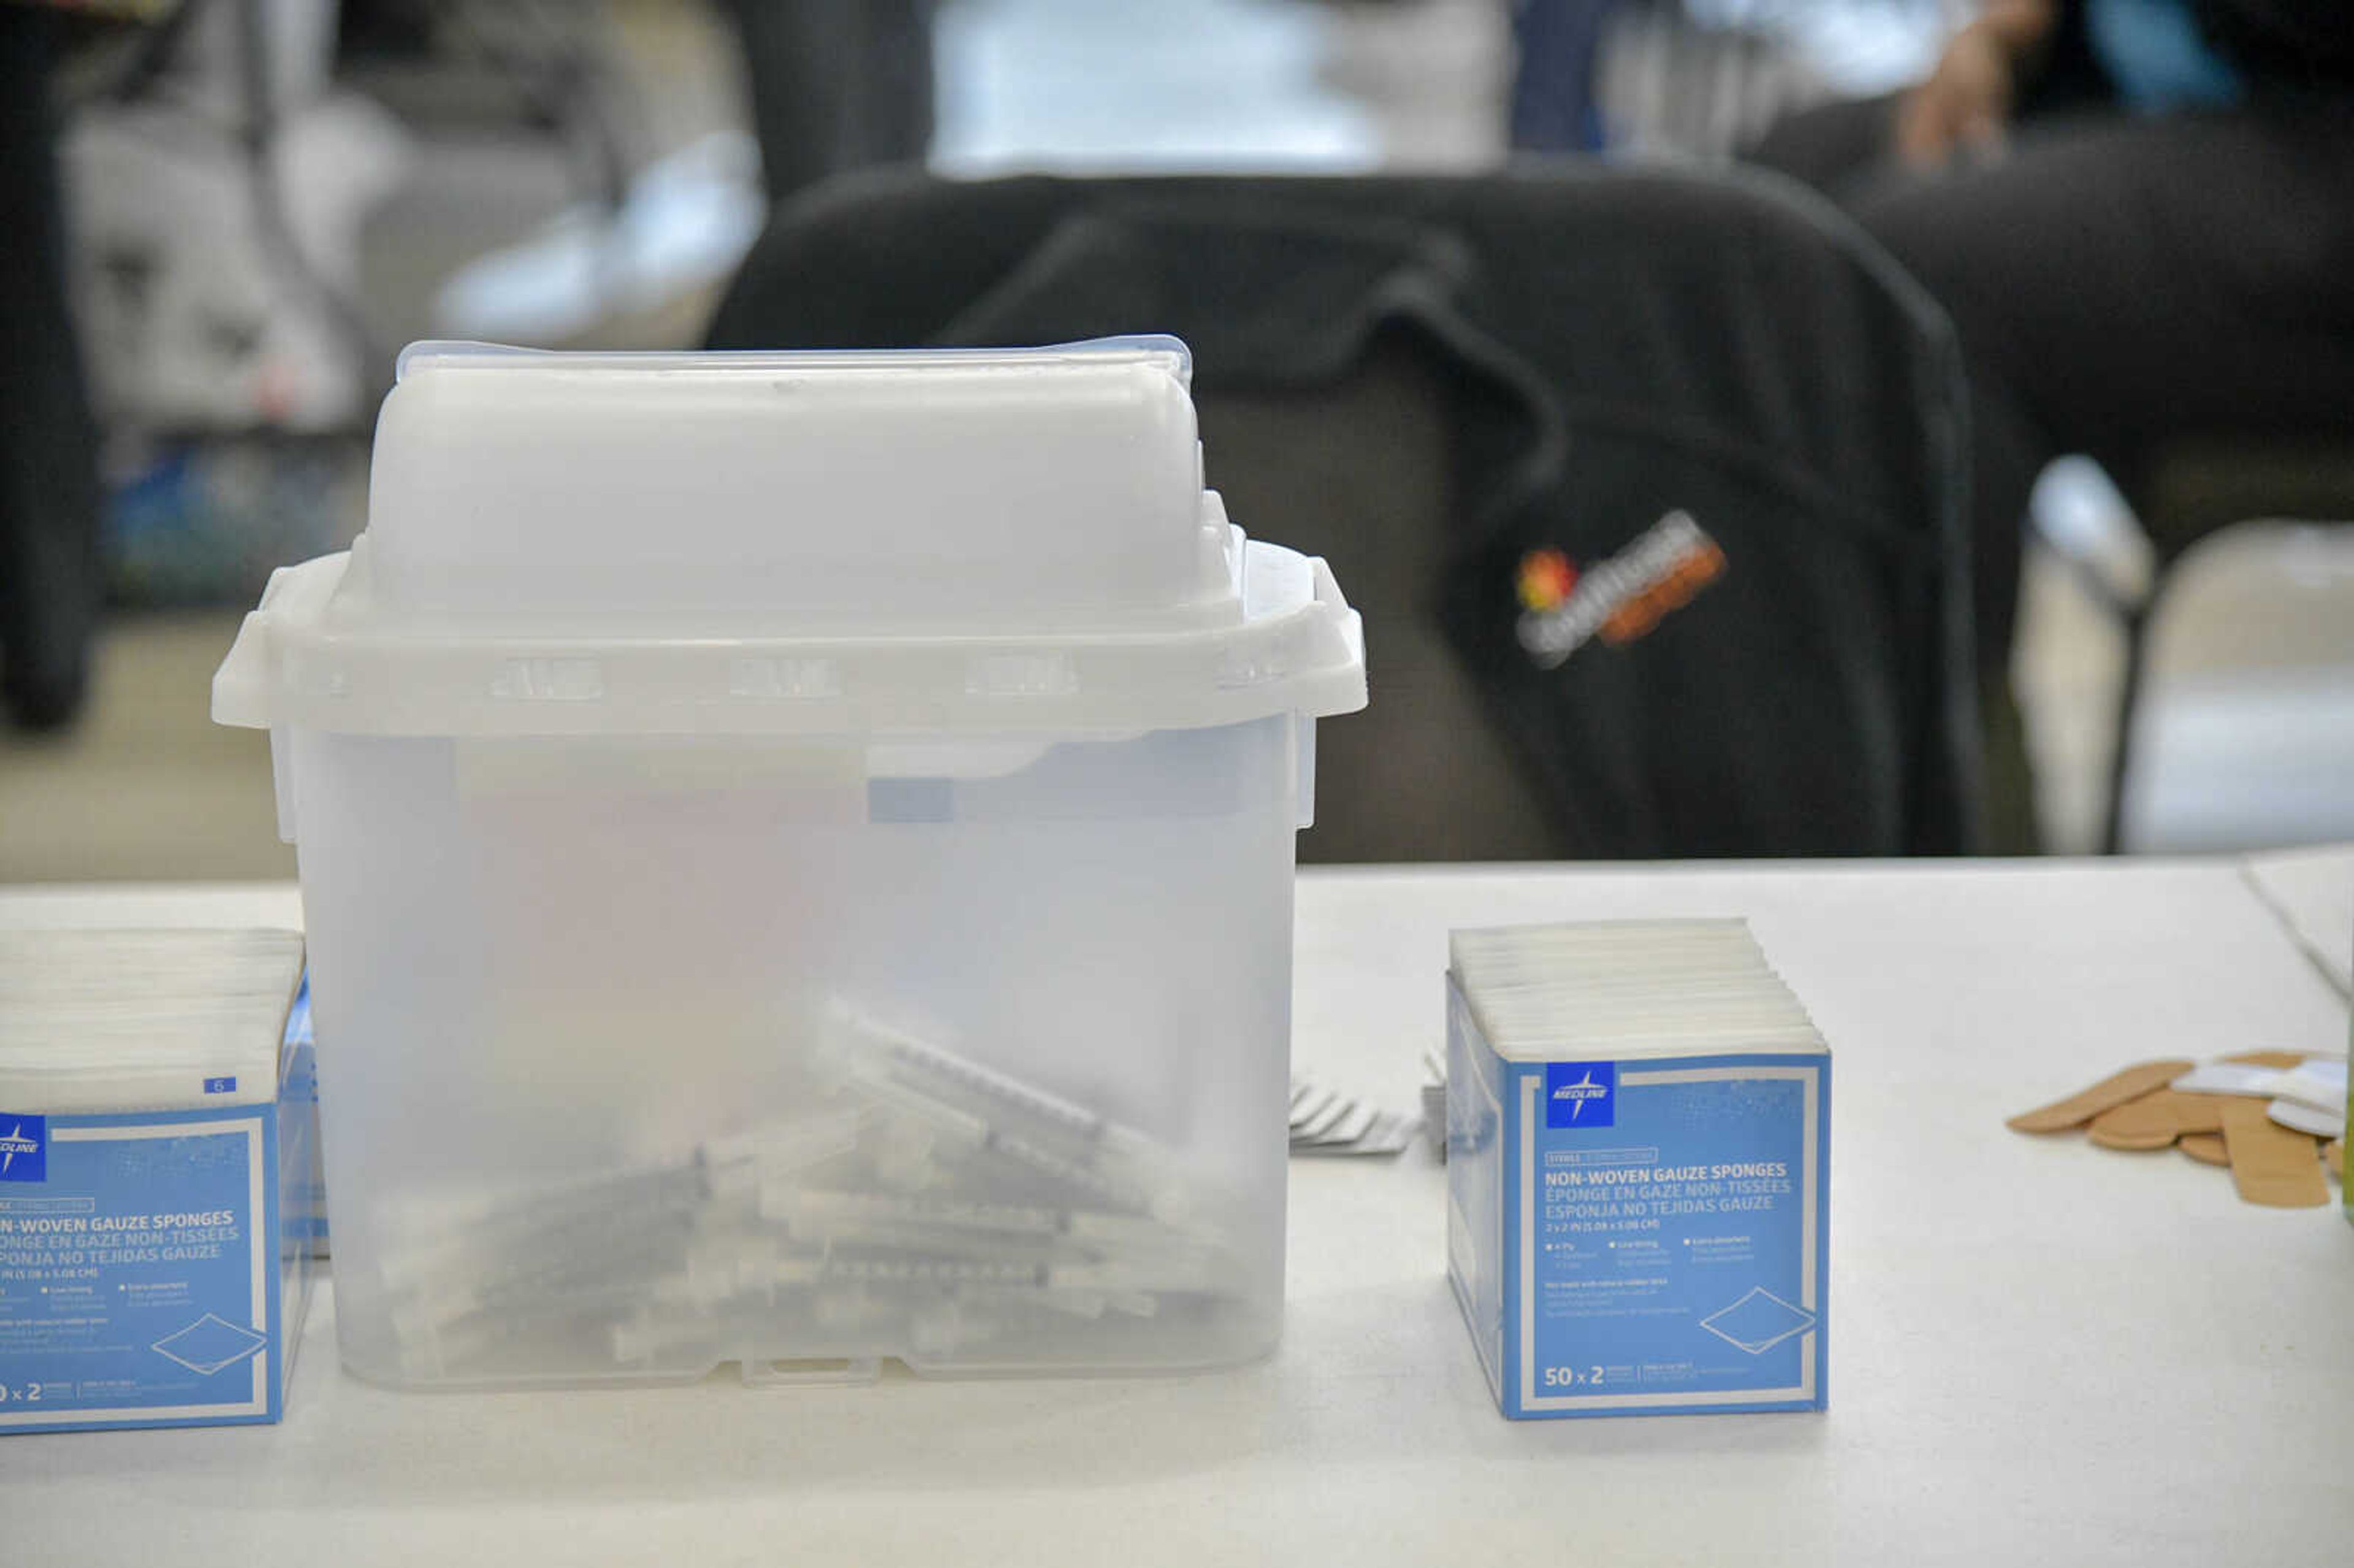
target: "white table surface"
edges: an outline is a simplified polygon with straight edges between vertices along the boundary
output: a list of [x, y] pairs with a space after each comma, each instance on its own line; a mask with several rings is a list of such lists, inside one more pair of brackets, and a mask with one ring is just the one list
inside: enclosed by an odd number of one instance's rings
[[2354, 997], [2354, 899], [2348, 891], [2354, 884], [2354, 845], [2278, 852], [2251, 856], [2243, 869], [2248, 881], [2312, 960], [2340, 991]]
[[[746, 1389], [725, 1372], [692, 1388], [554, 1394], [397, 1395], [337, 1372], [329, 1293], [313, 1308], [287, 1420], [280, 1426], [0, 1438], [0, 1563], [350, 1564], [507, 1562], [737, 1563], [2226, 1563], [2343, 1562], [2354, 1541], [2354, 1232], [2334, 1210], [2268, 1211], [2238, 1203], [2226, 1176], [2171, 1153], [2134, 1157], [2007, 1132], [2002, 1118], [2141, 1057], [2262, 1047], [2343, 1050], [2347, 1009], [2228, 861], [2166, 863], [1309, 873], [1299, 888], [1296, 1062], [1307, 1073], [1406, 1106], [1440, 1024], [1444, 935], [1450, 926], [1656, 915], [1746, 915], [1836, 1051], [1829, 1413], [1508, 1423], [1496, 1414], [1442, 1276], [1442, 1170], [1430, 1160], [1293, 1162], [1288, 1332], [1270, 1361], [1229, 1372], [1158, 1381], [928, 1383], [896, 1375], [864, 1389]], [[4, 895], [0, 918], [292, 918], [289, 889]]]

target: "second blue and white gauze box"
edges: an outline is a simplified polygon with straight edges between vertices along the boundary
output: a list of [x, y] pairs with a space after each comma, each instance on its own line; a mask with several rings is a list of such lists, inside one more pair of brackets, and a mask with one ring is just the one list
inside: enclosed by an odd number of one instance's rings
[[1447, 1099], [1449, 1276], [1499, 1407], [1511, 1418], [1819, 1409], [1828, 1404], [1829, 1050], [1739, 920], [1559, 926], [1455, 933], [1449, 978]]

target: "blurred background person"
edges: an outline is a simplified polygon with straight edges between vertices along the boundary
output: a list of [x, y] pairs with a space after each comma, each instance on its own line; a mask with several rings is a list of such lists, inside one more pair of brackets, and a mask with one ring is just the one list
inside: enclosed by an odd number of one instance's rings
[[876, 164], [923, 161], [933, 134], [934, 105], [931, 0], [723, 0], [741, 36], [753, 116], [769, 196], [776, 202], [827, 176]]
[[1517, 57], [1510, 104], [1510, 140], [1516, 151], [1599, 153], [1608, 140], [1597, 92], [1599, 67], [1606, 32], [1620, 0], [1514, 0], [1512, 10], [1513, 42]]
[[1806, 111], [1776, 125], [1750, 155], [1830, 192], [1923, 282], [1955, 319], [1973, 385], [1977, 622], [1981, 672], [1994, 717], [1994, 761], [2012, 775], [2002, 836], [2016, 849], [2033, 840], [2025, 813], [2024, 759], [2007, 693], [2020, 563], [2020, 524], [2038, 472], [2057, 454], [2089, 453], [2132, 495], [2154, 457], [2187, 440], [2354, 439], [2354, 8], [2338, 0], [1993, 0], [1951, 39], [1928, 78], [1902, 92]]
[[96, 439], [68, 302], [66, 232], [58, 159], [58, 119], [52, 101], [52, 75], [61, 46], [61, 18], [44, 8], [0, 3], [0, 211], [7, 232], [0, 243], [0, 697], [9, 721], [26, 730], [50, 730], [69, 723], [80, 707], [101, 591]]

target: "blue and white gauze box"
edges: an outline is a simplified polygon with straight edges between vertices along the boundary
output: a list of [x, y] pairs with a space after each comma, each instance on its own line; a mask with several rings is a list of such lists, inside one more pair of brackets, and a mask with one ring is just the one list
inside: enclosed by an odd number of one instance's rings
[[290, 1039], [286, 1027], [303, 959], [300, 935], [270, 930], [0, 930], [0, 1434], [108, 1427], [266, 1423], [281, 1418], [313, 1267], [302, 1224], [318, 1169], [316, 1105], [308, 1039]]
[[1522, 927], [1454, 934], [1448, 989], [1447, 1133], [1449, 1277], [1499, 1407], [1511, 1418], [1822, 1409], [1828, 1403], [1830, 1056], [1827, 1046], [1740, 921], [1672, 921]]

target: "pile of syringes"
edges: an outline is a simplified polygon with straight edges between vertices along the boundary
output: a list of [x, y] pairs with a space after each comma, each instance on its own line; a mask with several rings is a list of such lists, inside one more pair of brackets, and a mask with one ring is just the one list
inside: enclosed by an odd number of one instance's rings
[[1243, 1277], [1217, 1204], [1184, 1178], [1167, 1146], [1080, 1105], [838, 1006], [816, 1059], [829, 1091], [791, 1119], [701, 1145], [689, 1160], [487, 1199], [397, 1199], [379, 1206], [381, 1286], [392, 1293], [403, 1368], [419, 1380], [493, 1381], [528, 1370], [535, 1346], [601, 1337], [617, 1373], [673, 1374], [751, 1356], [896, 1356], [944, 1363], [987, 1364], [995, 1346], [1022, 1341], [1026, 1361], [1044, 1331], [1078, 1343], [1118, 1343], [1073, 1334], [1083, 1326], [1216, 1310], [1240, 1295]]

